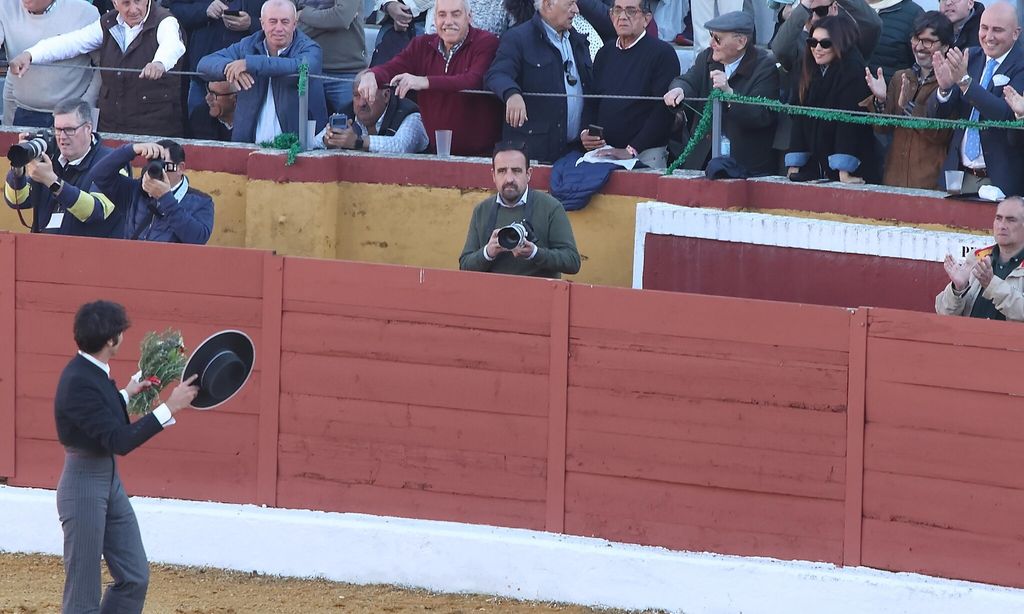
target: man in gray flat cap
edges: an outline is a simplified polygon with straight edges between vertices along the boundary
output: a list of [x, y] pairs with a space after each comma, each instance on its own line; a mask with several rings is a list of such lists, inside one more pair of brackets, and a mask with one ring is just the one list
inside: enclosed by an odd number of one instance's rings
[[[663, 99], [668, 107], [677, 109], [677, 114], [687, 123], [688, 133], [693, 130], [703, 110], [704, 102], [681, 104], [686, 98], [706, 98], [714, 88], [726, 93], [778, 99], [780, 79], [774, 58], [770, 52], [754, 46], [754, 18], [748, 13], [734, 10], [704, 23], [711, 36], [710, 47], [700, 52], [689, 70], [672, 81]], [[763, 106], [729, 103], [723, 105], [723, 135], [729, 140], [731, 156], [751, 175], [777, 174], [779, 166], [778, 152], [772, 149], [777, 116]], [[718, 155], [711, 151], [710, 135], [697, 146], [683, 166], [690, 169], [704, 169], [710, 159]]]

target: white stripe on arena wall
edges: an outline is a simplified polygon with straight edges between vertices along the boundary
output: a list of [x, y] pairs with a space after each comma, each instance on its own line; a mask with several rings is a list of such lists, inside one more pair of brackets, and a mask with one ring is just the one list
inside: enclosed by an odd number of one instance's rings
[[936, 262], [941, 262], [948, 253], [962, 258], [972, 250], [993, 244], [992, 236], [929, 230], [903, 226], [874, 225], [759, 213], [688, 207], [658, 202], [646, 202], [637, 204], [635, 223], [633, 288], [642, 288], [646, 236], [650, 234], [674, 236], [786, 248], [823, 251]]
[[[967, 612], [1018, 614], [1024, 610], [1024, 590], [859, 567], [837, 567], [831, 564], [677, 551], [534, 531], [457, 523], [216, 503], [132, 497], [148, 556], [153, 561], [182, 565], [207, 566], [287, 576], [316, 577], [362, 584], [387, 583], [453, 593], [480, 593], [526, 599], [634, 609], [657, 608], [689, 614], [754, 613], [761, 614], [861, 614], [865, 612], [899, 612], [903, 614], [960, 614]], [[0, 551], [60, 554], [63, 540], [53, 490], [0, 486]]]

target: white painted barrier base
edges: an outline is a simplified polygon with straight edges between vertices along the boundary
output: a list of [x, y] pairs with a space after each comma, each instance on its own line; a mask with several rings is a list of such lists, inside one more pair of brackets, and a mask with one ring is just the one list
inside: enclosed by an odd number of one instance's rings
[[[948, 614], [971, 612], [1015, 614], [1024, 611], [1024, 590], [860, 568], [840, 568], [825, 564], [683, 552], [523, 530], [421, 520], [134, 497], [133, 502], [151, 561], [175, 564], [207, 566], [288, 576], [317, 577], [360, 584], [387, 583], [439, 591], [493, 594], [517, 598], [625, 608], [658, 608], [687, 613], [775, 613], [860, 614], [865, 612]], [[0, 551], [60, 554], [62, 541], [53, 491], [0, 486]]]

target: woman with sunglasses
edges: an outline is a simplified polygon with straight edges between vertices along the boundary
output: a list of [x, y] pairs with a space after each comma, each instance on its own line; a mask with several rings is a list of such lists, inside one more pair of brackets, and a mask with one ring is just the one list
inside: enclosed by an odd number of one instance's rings
[[[833, 110], [859, 111], [859, 103], [872, 94], [864, 80], [866, 64], [857, 46], [858, 33], [856, 24], [847, 16], [830, 16], [820, 20], [812, 28], [798, 68], [793, 74], [790, 104]], [[789, 149], [785, 158], [789, 178], [794, 181], [837, 180], [847, 183], [877, 183], [879, 178], [878, 162], [873, 153], [873, 134], [870, 126], [824, 120], [803, 116], [794, 116]]]

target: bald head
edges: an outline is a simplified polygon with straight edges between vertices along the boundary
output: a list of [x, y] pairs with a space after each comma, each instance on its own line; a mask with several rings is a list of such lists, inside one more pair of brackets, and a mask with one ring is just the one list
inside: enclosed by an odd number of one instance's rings
[[297, 14], [295, 4], [290, 0], [269, 0], [262, 6], [260, 22], [265, 36], [267, 48], [271, 55], [276, 56], [282, 50], [289, 47], [292, 43], [297, 25]]
[[979, 37], [980, 45], [988, 58], [998, 58], [1004, 55], [1013, 47], [1020, 33], [1015, 6], [1007, 2], [1001, 1], [988, 6], [982, 14], [979, 29]]

